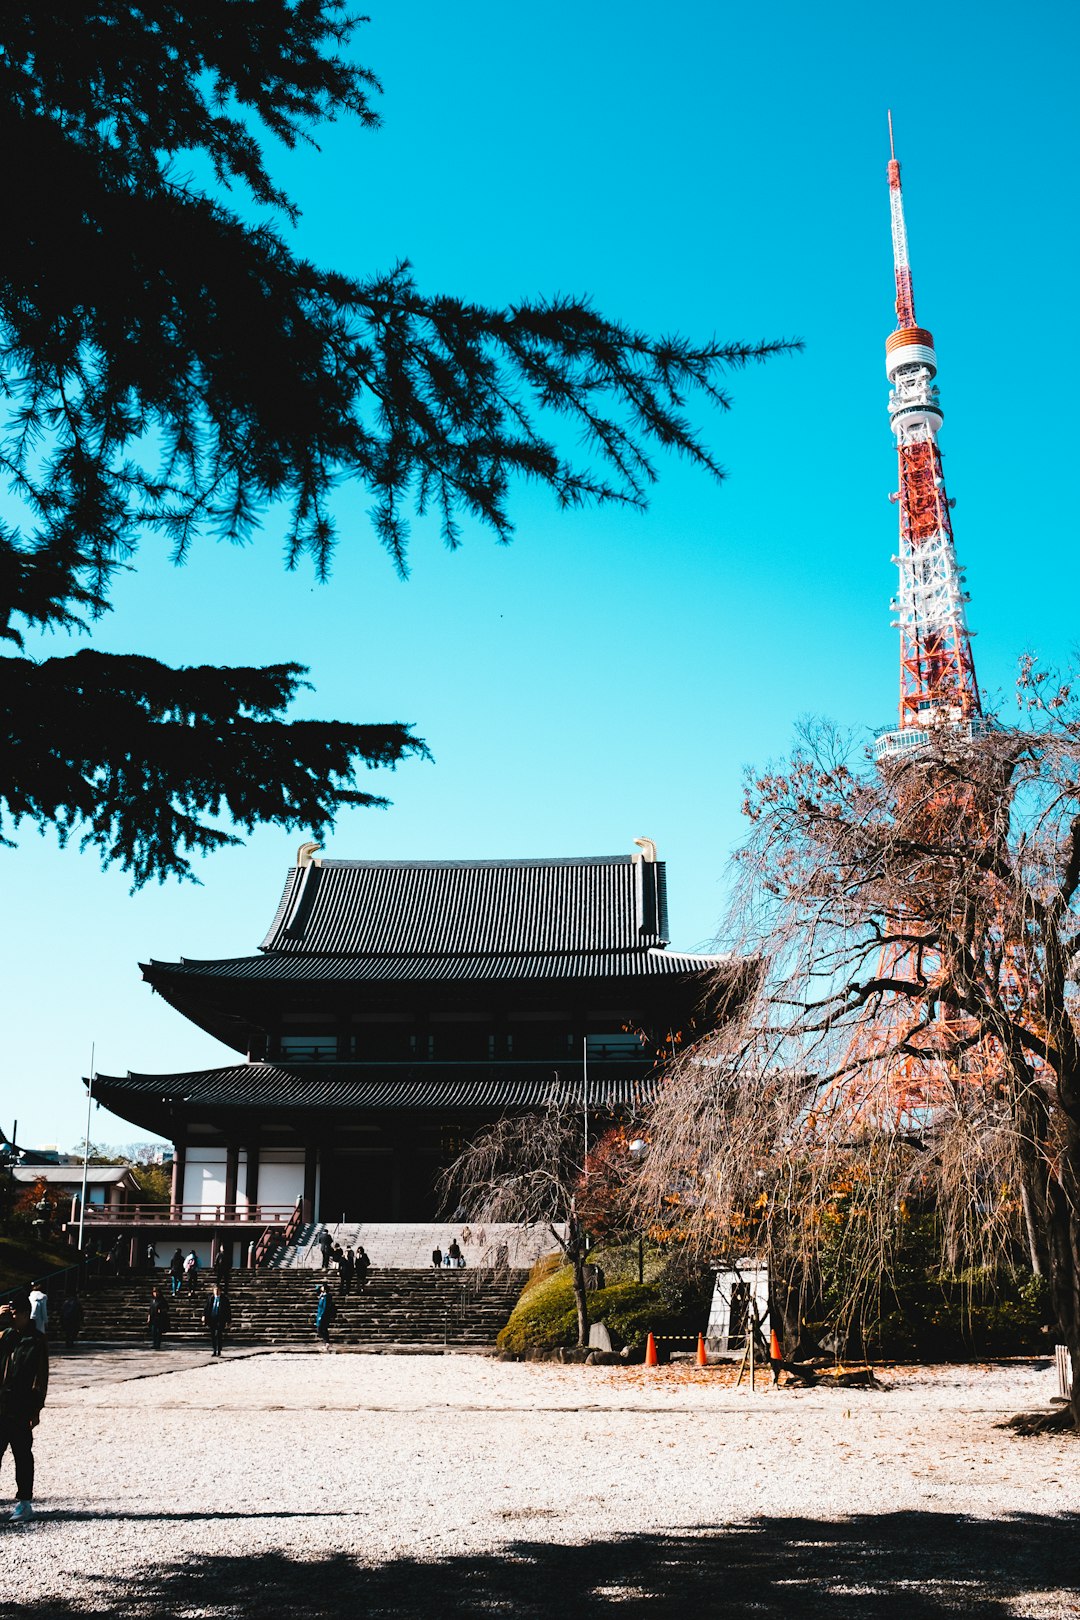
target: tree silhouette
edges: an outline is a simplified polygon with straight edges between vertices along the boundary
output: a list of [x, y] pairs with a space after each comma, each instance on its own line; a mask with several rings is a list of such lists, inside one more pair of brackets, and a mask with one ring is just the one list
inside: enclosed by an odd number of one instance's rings
[[[377, 802], [354, 786], [359, 766], [392, 763], [424, 747], [405, 725], [290, 724], [281, 719], [303, 673], [299, 668], [168, 670], [145, 659], [35, 660], [20, 656], [26, 629], [79, 629], [108, 609], [111, 582], [149, 532], [166, 536], [180, 561], [203, 533], [242, 542], [272, 507], [287, 513], [287, 564], [309, 557], [324, 578], [338, 537], [332, 495], [346, 479], [370, 492], [372, 530], [404, 574], [411, 513], [437, 512], [446, 545], [458, 546], [468, 519], [510, 538], [509, 491], [518, 478], [544, 484], [566, 509], [598, 501], [644, 506], [659, 449], [676, 450], [717, 478], [722, 472], [686, 413], [690, 394], [727, 409], [722, 373], [790, 346], [653, 339], [598, 314], [584, 299], [535, 299], [500, 309], [418, 291], [407, 262], [361, 280], [297, 258], [271, 222], [250, 223], [236, 202], [295, 219], [297, 210], [269, 175], [263, 141], [310, 142], [319, 123], [347, 114], [375, 126], [376, 76], [347, 55], [356, 24], [340, 0], [135, 6], [108, 0], [77, 15], [45, 6], [6, 12], [0, 27], [0, 131], [9, 154], [9, 232], [0, 277], [0, 369], [6, 409], [0, 463], [19, 505], [19, 519], [0, 523], [0, 636], [8, 641], [9, 722], [17, 745], [2, 793], [11, 815], [77, 835], [140, 882], [191, 873], [187, 856], [233, 839], [205, 818], [225, 812], [243, 829], [263, 820], [320, 834], [342, 805]], [[569, 440], [585, 447], [572, 461], [559, 446]]]

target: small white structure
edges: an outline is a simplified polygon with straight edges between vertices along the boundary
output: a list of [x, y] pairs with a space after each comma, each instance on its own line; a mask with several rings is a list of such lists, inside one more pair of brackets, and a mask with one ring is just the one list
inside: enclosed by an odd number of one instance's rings
[[751, 1301], [755, 1305], [759, 1324], [764, 1326], [768, 1317], [768, 1272], [765, 1263], [754, 1256], [736, 1261], [728, 1268], [717, 1271], [710, 1311], [706, 1340], [708, 1348], [717, 1354], [745, 1347], [751, 1311]]
[[[97, 1209], [121, 1212], [128, 1204], [138, 1202], [141, 1195], [139, 1183], [129, 1166], [91, 1165], [86, 1169], [87, 1204]], [[31, 1186], [43, 1181], [50, 1190], [77, 1201], [82, 1194], [83, 1168], [81, 1164], [68, 1165], [14, 1166], [11, 1172], [14, 1181], [21, 1186]]]

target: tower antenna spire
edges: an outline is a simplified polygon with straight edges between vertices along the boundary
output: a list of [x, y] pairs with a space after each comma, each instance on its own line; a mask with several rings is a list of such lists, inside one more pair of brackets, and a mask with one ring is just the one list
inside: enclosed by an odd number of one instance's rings
[[[887, 165], [897, 298], [897, 328], [886, 338], [886, 370], [890, 382], [889, 413], [898, 451], [899, 489], [892, 498], [899, 506], [899, 588], [895, 608], [900, 636], [900, 682], [899, 729], [879, 737], [876, 750], [879, 760], [908, 753], [927, 744], [931, 728], [947, 726], [974, 728], [982, 712], [965, 609], [968, 597], [956, 557], [948, 496], [936, 437], [944, 420], [936, 384], [937, 362], [932, 333], [916, 324], [898, 160], [892, 155]], [[890, 150], [895, 155], [891, 112], [889, 114]]]

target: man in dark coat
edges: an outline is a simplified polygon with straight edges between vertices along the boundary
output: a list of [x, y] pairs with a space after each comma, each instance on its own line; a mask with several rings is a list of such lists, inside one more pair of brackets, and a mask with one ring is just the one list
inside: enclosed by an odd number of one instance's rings
[[148, 1304], [147, 1327], [150, 1334], [153, 1350], [158, 1351], [162, 1346], [162, 1337], [169, 1329], [169, 1320], [167, 1304], [158, 1285], [154, 1285], [151, 1290], [151, 1296]]
[[19, 1523], [34, 1517], [32, 1505], [34, 1477], [33, 1437], [47, 1393], [49, 1364], [46, 1339], [32, 1326], [29, 1297], [20, 1293], [8, 1304], [0, 1307], [0, 1387], [0, 1461], [10, 1444], [14, 1460], [16, 1479], [16, 1502], [11, 1518]]
[[338, 1262], [338, 1266], [340, 1285], [340, 1290], [342, 1297], [347, 1296], [350, 1291], [355, 1269], [355, 1262], [353, 1252], [350, 1246]]
[[322, 1257], [322, 1267], [325, 1271], [329, 1268], [333, 1247], [333, 1241], [327, 1228], [323, 1226], [318, 1242]]
[[170, 1262], [169, 1271], [172, 1295], [177, 1295], [181, 1292], [184, 1274], [184, 1259], [182, 1249], [177, 1247]]
[[71, 1349], [82, 1326], [84, 1315], [80, 1300], [75, 1294], [67, 1294], [61, 1303], [59, 1315], [66, 1348]]
[[222, 1353], [224, 1335], [231, 1322], [231, 1309], [228, 1298], [223, 1291], [220, 1283], [215, 1283], [211, 1294], [207, 1296], [203, 1313], [203, 1322], [209, 1333], [213, 1355], [219, 1357]]

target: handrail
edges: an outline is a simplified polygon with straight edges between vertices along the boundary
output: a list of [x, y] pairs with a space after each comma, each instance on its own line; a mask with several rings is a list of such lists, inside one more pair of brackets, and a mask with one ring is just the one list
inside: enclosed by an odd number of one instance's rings
[[[6, 1302], [18, 1294], [28, 1292], [33, 1285], [34, 1281], [48, 1282], [56, 1278], [67, 1278], [73, 1271], [77, 1276], [81, 1269], [78, 1263], [46, 1272], [38, 1271], [31, 1274], [33, 1279], [29, 1285], [17, 1286], [0, 1293], [0, 1303]], [[69, 1290], [66, 1283], [63, 1291], [66, 1295]], [[45, 1289], [46, 1296], [50, 1294], [49, 1290]]]
[[250, 1205], [242, 1203], [212, 1205], [206, 1204], [176, 1204], [162, 1203], [110, 1206], [88, 1205], [85, 1212], [86, 1224], [131, 1225], [196, 1224], [225, 1224], [278, 1225], [289, 1222], [295, 1211], [295, 1204], [272, 1204]]
[[302, 1203], [299, 1199], [291, 1209], [290, 1216], [283, 1231], [279, 1232], [269, 1226], [264, 1229], [257, 1242], [252, 1257], [252, 1269], [256, 1269], [264, 1263], [272, 1250], [287, 1247], [304, 1224]]

